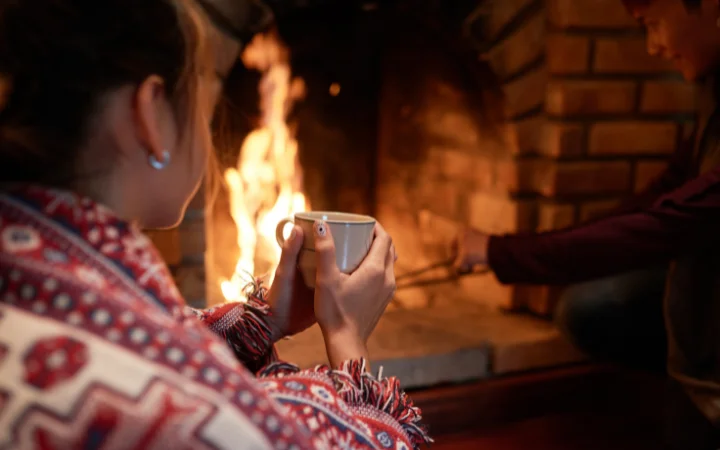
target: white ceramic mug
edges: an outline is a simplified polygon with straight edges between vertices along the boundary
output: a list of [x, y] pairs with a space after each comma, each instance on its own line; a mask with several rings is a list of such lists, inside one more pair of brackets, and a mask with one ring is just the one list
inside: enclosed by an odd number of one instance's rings
[[303, 231], [304, 241], [298, 262], [298, 266], [308, 287], [314, 288], [316, 272], [314, 223], [318, 220], [325, 221], [329, 226], [335, 245], [337, 267], [344, 273], [351, 273], [358, 267], [368, 253], [374, 237], [374, 228], [377, 220], [370, 216], [336, 212], [303, 212], [295, 214], [293, 218], [284, 219], [277, 224], [276, 231], [276, 237], [278, 244], [282, 247], [285, 241], [283, 232], [286, 225], [291, 223], [300, 227]]

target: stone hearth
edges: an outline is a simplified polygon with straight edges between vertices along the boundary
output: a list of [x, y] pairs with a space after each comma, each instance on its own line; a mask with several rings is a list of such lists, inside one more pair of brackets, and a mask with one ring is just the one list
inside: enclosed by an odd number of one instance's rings
[[[369, 342], [372, 370], [376, 371], [382, 366], [384, 375], [398, 377], [405, 388], [425, 387], [546, 368], [583, 361], [584, 357], [567, 342], [550, 322], [526, 316], [504, 312], [473, 303], [455, 301], [442, 303], [430, 308], [390, 311], [381, 320]], [[307, 368], [319, 364], [327, 364], [324, 345], [319, 328], [315, 326], [306, 332], [278, 344], [279, 356]]]

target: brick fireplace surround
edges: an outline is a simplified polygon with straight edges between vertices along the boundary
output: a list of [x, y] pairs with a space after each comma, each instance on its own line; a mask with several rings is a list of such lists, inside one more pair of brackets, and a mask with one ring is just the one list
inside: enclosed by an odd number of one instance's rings
[[[617, 0], [500, 0], [472, 2], [458, 27], [467, 46], [475, 53], [469, 64], [491, 69], [499, 82], [481, 89], [482, 102], [468, 96], [438, 51], [434, 53], [421, 41], [400, 37], [388, 43], [382, 77], [375, 198], [375, 214], [393, 236], [399, 255], [398, 274], [447, 258], [448, 239], [462, 223], [495, 233], [551, 230], [576, 224], [614, 206], [621, 198], [637, 191], [664, 168], [666, 158], [690, 131], [695, 102], [694, 88], [682, 82], [667, 64], [646, 55], [643, 34]], [[397, 374], [407, 386], [423, 386], [566, 364], [584, 359], [559, 334], [548, 320], [560, 290], [545, 287], [501, 286], [491, 274], [467, 278], [456, 284], [399, 291], [395, 301], [371, 342], [371, 353], [387, 374]], [[153, 234], [189, 302], [202, 305], [207, 297], [205, 272], [207, 224], [200, 195], [177, 230]], [[324, 362], [319, 331], [314, 329], [280, 345], [281, 354], [304, 365]], [[442, 2], [428, 0], [413, 3], [413, 9], [432, 13]], [[477, 109], [495, 99], [501, 101], [493, 116]]]

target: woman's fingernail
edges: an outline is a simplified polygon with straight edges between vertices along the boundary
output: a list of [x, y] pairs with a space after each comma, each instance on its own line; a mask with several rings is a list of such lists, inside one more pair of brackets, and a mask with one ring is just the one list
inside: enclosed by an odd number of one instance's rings
[[314, 229], [316, 236], [321, 237], [325, 237], [327, 233], [327, 224], [323, 221], [316, 221], [314, 224]]
[[297, 235], [296, 228], [293, 226], [287, 240], [291, 242], [294, 240]]

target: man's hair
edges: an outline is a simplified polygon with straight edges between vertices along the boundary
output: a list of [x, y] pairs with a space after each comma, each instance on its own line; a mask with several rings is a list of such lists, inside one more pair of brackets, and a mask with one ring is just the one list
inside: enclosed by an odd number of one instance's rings
[[[630, 10], [641, 7], [645, 7], [649, 5], [656, 0], [622, 0], [626, 7]], [[685, 5], [687, 9], [695, 9], [699, 7], [702, 1], [703, 0], [682, 0]]]

